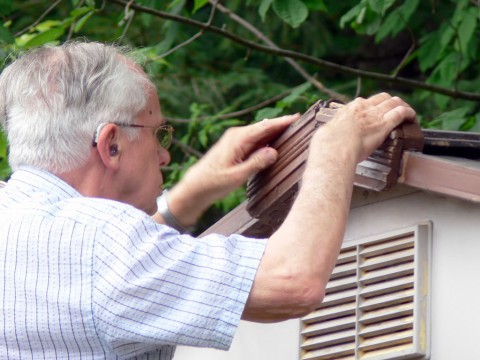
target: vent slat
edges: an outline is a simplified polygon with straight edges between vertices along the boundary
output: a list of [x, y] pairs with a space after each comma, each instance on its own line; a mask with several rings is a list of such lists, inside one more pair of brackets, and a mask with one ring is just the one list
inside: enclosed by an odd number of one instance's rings
[[356, 289], [347, 289], [347, 290], [335, 292], [325, 295], [325, 296], [322, 302], [322, 307], [330, 307], [334, 305], [355, 301], [356, 297], [357, 291]]
[[414, 247], [414, 234], [408, 234], [409, 236], [395, 238], [384, 241], [375, 242], [371, 244], [365, 245], [362, 246], [359, 252], [361, 256], [371, 257], [377, 254], [383, 254], [388, 253], [402, 249]]
[[338, 279], [334, 279], [328, 282], [327, 286], [326, 287], [326, 292], [329, 293], [340, 291], [345, 289], [349, 289], [356, 288], [357, 286], [357, 280], [356, 276], [349, 276], [351, 277], [347, 277]]
[[414, 274], [414, 262], [408, 262], [383, 268], [377, 269], [367, 272], [363, 272], [360, 276], [359, 281], [366, 284], [378, 282], [393, 278], [405, 277]]
[[336, 264], [337, 266], [347, 262], [355, 262], [357, 258], [357, 249], [356, 247], [352, 247], [350, 248], [346, 248], [341, 250], [337, 258], [337, 262]]
[[314, 323], [310, 324], [303, 329], [302, 328], [301, 335], [308, 336], [324, 334], [346, 329], [355, 329], [356, 320], [356, 316], [348, 316], [328, 321], [323, 321], [318, 323]]
[[350, 329], [352, 330], [340, 331], [335, 333], [310, 337], [303, 343], [301, 347], [306, 350], [310, 349], [330, 347], [331, 346], [355, 341], [355, 329]]
[[333, 317], [340, 317], [355, 314], [356, 308], [356, 302], [350, 302], [342, 305], [330, 308], [320, 308], [314, 311], [302, 318], [302, 321], [308, 323], [321, 321], [329, 319]]
[[384, 336], [375, 337], [360, 341], [359, 348], [362, 351], [369, 351], [388, 347], [393, 345], [397, 345], [411, 343], [413, 340], [413, 330], [407, 330], [405, 331], [397, 332], [392, 334], [388, 334]]
[[307, 360], [355, 360], [355, 343], [351, 343], [343, 344], [323, 349], [310, 350], [305, 352], [302, 357], [302, 359]]
[[360, 336], [368, 338], [375, 337], [379, 335], [388, 334], [409, 329], [413, 329], [413, 316], [404, 316], [406, 317], [396, 318], [391, 320], [374, 323], [362, 326], [362, 329], [359, 333]]
[[414, 308], [413, 303], [404, 303], [399, 305], [382, 308], [378, 310], [369, 312], [362, 312], [358, 320], [362, 323], [367, 324], [384, 320], [396, 317], [404, 316], [413, 314], [413, 310]]
[[366, 297], [370, 297], [375, 296], [379, 294], [384, 294], [396, 292], [401, 290], [405, 290], [414, 287], [414, 279], [412, 275], [407, 277], [402, 277], [387, 281], [380, 282], [367, 285], [360, 291], [360, 295]]
[[406, 249], [401, 251], [387, 254], [381, 256], [377, 256], [369, 258], [362, 258], [362, 262], [360, 265], [360, 269], [363, 271], [367, 271], [378, 268], [391, 266], [395, 264], [403, 263], [408, 262], [412, 262], [414, 258], [414, 249]]
[[[391, 359], [393, 360], [401, 358], [395, 354], [403, 354], [403, 355], [407, 353], [415, 355], [412, 350], [412, 345], [409, 341], [405, 343], [395, 344], [391, 344], [385, 348], [372, 349], [365, 352], [361, 352], [361, 356], [356, 359], [368, 360], [373, 358], [377, 360], [380, 359]], [[402, 357], [402, 359], [412, 359], [412, 355], [408, 357]], [[415, 356], [415, 359], [426, 359], [423, 357]]]
[[375, 297], [363, 300], [359, 306], [359, 308], [365, 311], [376, 309], [380, 309], [385, 308], [389, 306], [404, 303], [411, 302], [413, 301], [414, 289], [408, 289], [403, 291], [402, 291]]
[[357, 263], [355, 262], [350, 262], [339, 265], [337, 265], [334, 269], [330, 278], [330, 280], [340, 277], [343, 277], [349, 275], [356, 275], [357, 269]]

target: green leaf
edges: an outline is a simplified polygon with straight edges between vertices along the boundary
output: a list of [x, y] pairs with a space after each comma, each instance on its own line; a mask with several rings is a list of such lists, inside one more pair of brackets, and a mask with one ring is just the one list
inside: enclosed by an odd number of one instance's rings
[[244, 122], [240, 120], [236, 119], [229, 119], [225, 120], [222, 120], [221, 122], [214, 125], [213, 128], [220, 130], [221, 129], [226, 129], [233, 126], [239, 126], [244, 125]]
[[472, 126], [466, 131], [475, 132], [480, 132], [480, 113], [478, 113], [472, 118], [474, 118], [474, 122]]
[[266, 14], [270, 7], [273, 1], [274, 0], [262, 0], [261, 4], [260, 4], [258, 12], [263, 22], [264, 21], [265, 21]]
[[91, 11], [82, 17], [75, 23], [74, 32], [77, 33], [81, 30], [90, 17], [94, 14], [94, 11]]
[[192, 11], [192, 13], [196, 13], [196, 12], [207, 4], [208, 4], [208, 0], [195, 0], [194, 3], [194, 7]]
[[296, 87], [289, 95], [277, 103], [277, 108], [281, 108], [282, 110], [287, 106], [291, 104], [296, 101], [299, 97], [309, 89], [310, 89], [312, 85], [309, 81], [305, 83]]
[[274, 118], [281, 114], [284, 110], [280, 108], [275, 108], [267, 107], [258, 111], [255, 116], [255, 121], [260, 121], [264, 119]]
[[52, 28], [33, 37], [25, 44], [25, 47], [28, 48], [37, 47], [50, 42], [57, 40], [64, 34], [65, 30], [64, 28]]
[[12, 44], [16, 41], [15, 40], [13, 36], [8, 29], [7, 29], [2, 25], [4, 24], [0, 24], [0, 43], [3, 42], [7, 43], [8, 44]]
[[348, 23], [359, 17], [362, 10], [365, 6], [363, 0], [362, 2], [358, 4], [352, 8], [340, 18], [340, 28], [344, 28], [346, 23]]
[[362, 24], [364, 21], [365, 17], [367, 13], [367, 8], [368, 7], [364, 6], [360, 9], [360, 11], [357, 16], [355, 20], [355, 23], [358, 24]]
[[389, 14], [387, 16], [378, 30], [375, 39], [376, 43], [378, 43], [388, 36], [395, 36], [406, 27], [410, 18], [418, 6], [419, 4], [419, 0], [407, 0], [403, 5], [394, 10]]
[[464, 59], [463, 62], [459, 53], [455, 52], [451, 52], [440, 61], [440, 62], [434, 69], [427, 82], [447, 87], [452, 87], [459, 75], [468, 63]]
[[468, 45], [474, 34], [477, 24], [477, 10], [473, 8], [469, 8], [468, 11], [464, 12], [462, 19], [458, 28], [458, 35], [460, 43], [460, 51], [464, 54], [468, 54]]
[[379, 14], [383, 17], [386, 11], [394, 4], [396, 0], [368, 0], [368, 4], [371, 10]]
[[307, 7], [309, 11], [319, 11], [328, 12], [328, 9], [326, 5], [325, 4], [324, 0], [303, 0], [304, 3]]
[[417, 53], [417, 55], [421, 71], [424, 72], [435, 65], [439, 61], [442, 51], [442, 47], [438, 45], [442, 42], [440, 42], [441, 35], [437, 32], [433, 32], [425, 36], [421, 41], [421, 45]]
[[400, 12], [396, 11], [389, 14], [386, 19], [383, 23], [379, 28], [377, 32], [375, 37], [375, 41], [377, 44], [387, 37], [387, 36], [394, 35], [399, 27], [400, 19], [399, 13]]
[[93, 10], [92, 9], [91, 7], [80, 7], [75, 9], [70, 12], [70, 16], [74, 17], [75, 18], [83, 15]]
[[469, 4], [467, 3], [471, 0], [456, 0], [456, 6], [455, 11], [453, 15], [450, 20], [450, 22], [454, 28], [458, 28], [459, 23], [461, 22], [465, 12], [466, 12], [466, 6]]
[[209, 147], [208, 146], [209, 141], [208, 136], [208, 130], [205, 126], [201, 131], [198, 132], [198, 139], [201, 145], [205, 148]]
[[407, 22], [415, 12], [419, 6], [420, 0], [408, 0], [399, 8], [404, 21]]
[[461, 131], [468, 131], [475, 125], [476, 121], [475, 117], [473, 116], [468, 116], [465, 121], [461, 125], [459, 129]]
[[7, 180], [11, 173], [11, 170], [8, 163], [7, 145], [7, 141], [5, 133], [1, 130], [0, 131], [0, 180]]
[[440, 49], [445, 49], [451, 42], [455, 35], [455, 30], [448, 24], [444, 24], [438, 31], [440, 35]]
[[369, 0], [362, 0], [358, 5], [348, 11], [348, 12], [340, 19], [342, 28], [346, 22], [350, 22], [350, 26], [358, 33], [364, 35], [372, 35], [376, 33], [380, 27], [382, 18], [375, 12], [371, 9], [368, 3]]
[[443, 113], [439, 116], [433, 121], [429, 123], [429, 127], [433, 127], [437, 128], [439, 127], [444, 130], [456, 131], [460, 129], [461, 125], [465, 123], [466, 119], [466, 115], [470, 109], [469, 105], [464, 107], [459, 108]]
[[53, 28], [56, 28], [62, 25], [62, 21], [56, 20], [47, 20], [43, 22], [42, 22], [35, 27], [35, 31], [36, 30], [40, 32], [43, 32]]
[[300, 0], [273, 0], [273, 8], [277, 15], [284, 21], [292, 27], [295, 28], [299, 26], [307, 19], [308, 15], [308, 9], [304, 3]]
[[0, 131], [0, 157], [7, 157], [7, 139], [5, 134], [1, 129]]

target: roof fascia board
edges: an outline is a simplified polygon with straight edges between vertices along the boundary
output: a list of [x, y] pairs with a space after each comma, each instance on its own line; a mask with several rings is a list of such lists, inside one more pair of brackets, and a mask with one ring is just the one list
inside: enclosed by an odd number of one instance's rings
[[473, 202], [480, 203], [480, 168], [473, 166], [467, 166], [463, 163], [460, 163], [436, 156], [431, 156], [416, 152], [405, 151], [402, 157], [402, 168], [398, 183], [404, 184], [410, 186], [420, 189], [458, 198]]

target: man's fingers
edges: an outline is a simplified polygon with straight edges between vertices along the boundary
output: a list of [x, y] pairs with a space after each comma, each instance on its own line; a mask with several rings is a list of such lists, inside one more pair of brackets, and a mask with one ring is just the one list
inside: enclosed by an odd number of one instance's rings
[[255, 142], [264, 142], [269, 140], [280, 134], [280, 132], [286, 129], [292, 123], [300, 118], [300, 114], [293, 114], [271, 119], [265, 119], [249, 127], [248, 136], [248, 141]]
[[365, 101], [372, 105], [377, 105], [382, 103], [392, 98], [392, 97], [390, 94], [383, 92], [381, 93], [380, 93], [373, 95], [367, 99]]
[[240, 173], [242, 178], [247, 179], [251, 176], [260, 171], [272, 165], [277, 160], [278, 154], [276, 150], [272, 148], [268, 147], [264, 147], [252, 153], [247, 159], [237, 165], [234, 171]]
[[375, 106], [385, 121], [392, 123], [396, 126], [404, 121], [415, 121], [416, 117], [416, 113], [405, 101], [400, 98], [395, 96], [385, 100], [377, 105]]
[[384, 119], [389, 122], [392, 122], [398, 125], [404, 121], [414, 122], [416, 119], [416, 113], [411, 107], [407, 106], [398, 106], [391, 109], [384, 114]]

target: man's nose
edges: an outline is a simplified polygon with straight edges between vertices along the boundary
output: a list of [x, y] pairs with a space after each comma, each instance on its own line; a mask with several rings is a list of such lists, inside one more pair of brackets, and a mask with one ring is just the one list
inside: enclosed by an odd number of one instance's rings
[[158, 152], [159, 166], [161, 167], [165, 166], [169, 164], [171, 160], [171, 157], [169, 151], [160, 146], [159, 147]]

